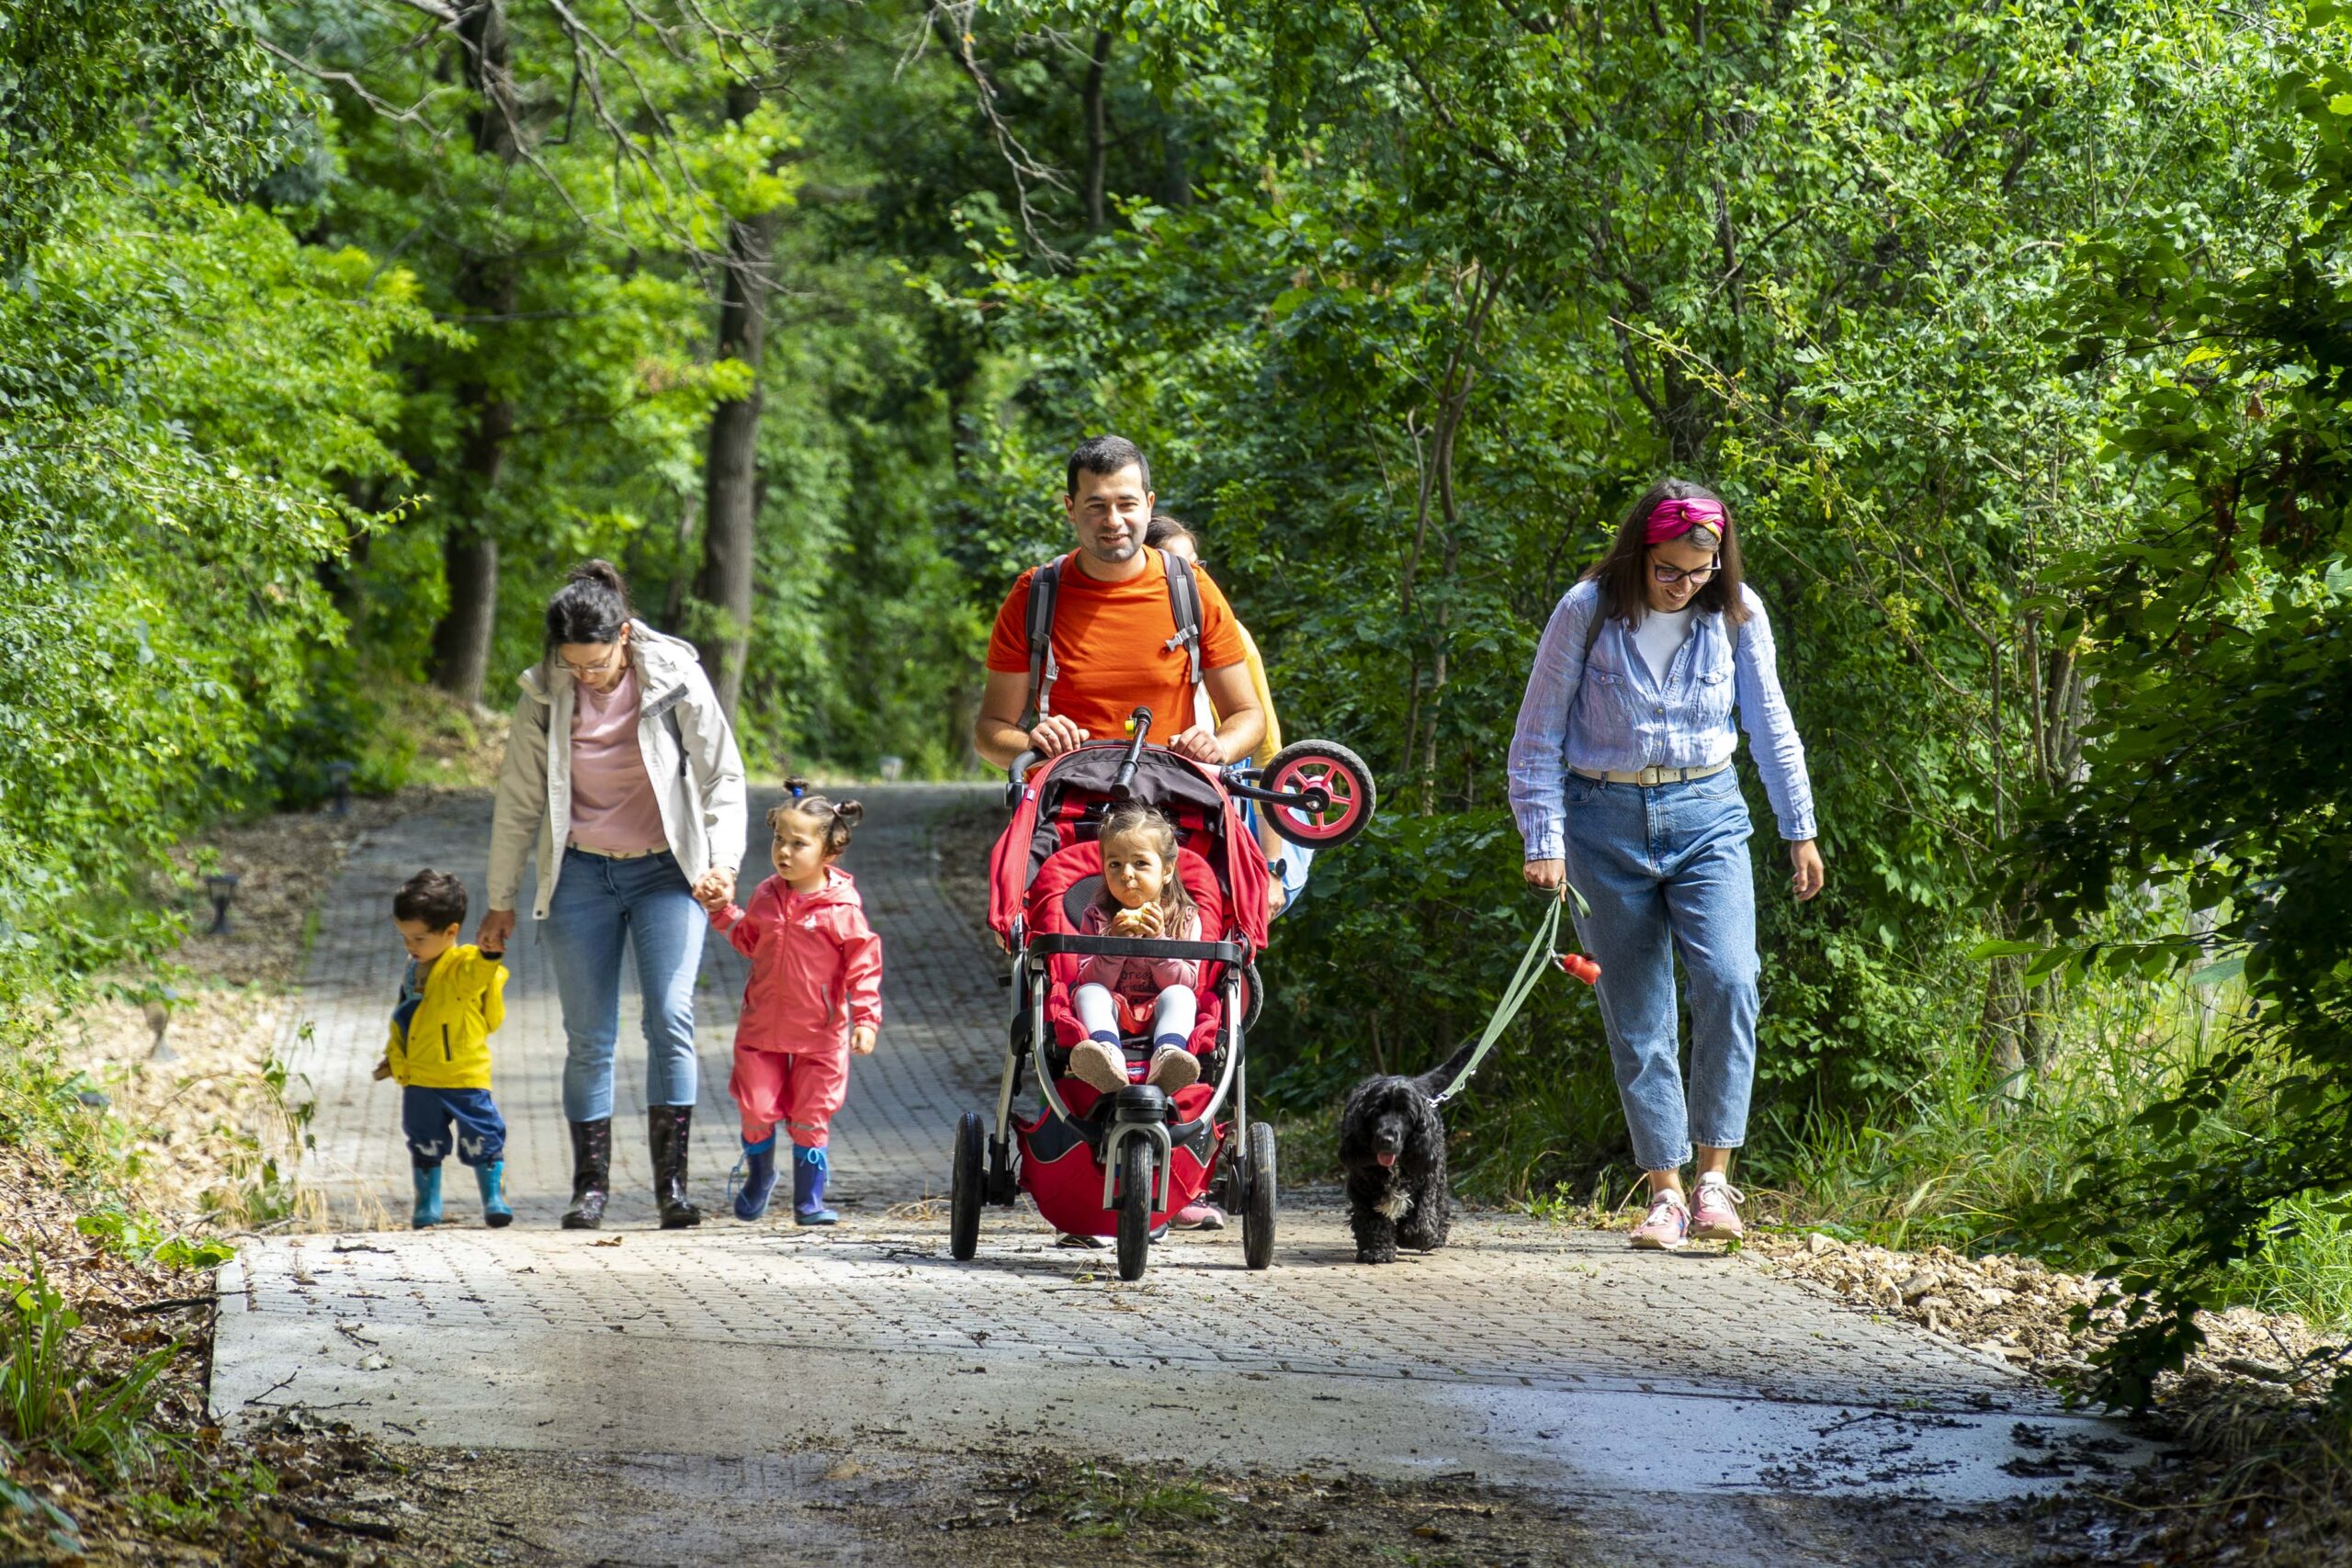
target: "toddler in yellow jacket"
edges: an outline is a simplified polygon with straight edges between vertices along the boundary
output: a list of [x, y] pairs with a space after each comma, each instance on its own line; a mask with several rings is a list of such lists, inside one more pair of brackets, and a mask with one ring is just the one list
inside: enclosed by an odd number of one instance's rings
[[508, 1225], [514, 1215], [502, 1192], [505, 1125], [492, 1098], [489, 1035], [503, 1022], [503, 990], [508, 976], [500, 954], [458, 942], [469, 900], [463, 884], [448, 874], [426, 869], [405, 882], [393, 897], [393, 917], [410, 957], [391, 1021], [387, 1051], [374, 1076], [393, 1078], [402, 1089], [402, 1122], [412, 1156], [415, 1198], [412, 1224], [420, 1228], [442, 1223], [441, 1166], [452, 1152], [478, 1177], [485, 1224], [493, 1228]]

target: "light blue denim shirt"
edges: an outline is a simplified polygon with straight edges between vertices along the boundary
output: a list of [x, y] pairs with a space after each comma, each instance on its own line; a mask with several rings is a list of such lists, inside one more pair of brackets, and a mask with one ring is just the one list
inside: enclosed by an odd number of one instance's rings
[[1733, 708], [1754, 743], [1757, 764], [1783, 839], [1795, 841], [1817, 836], [1804, 750], [1778, 681], [1774, 646], [1763, 605], [1752, 590], [1741, 589], [1749, 619], [1736, 632], [1727, 631], [1720, 613], [1700, 613], [1661, 683], [1648, 669], [1623, 620], [1609, 621], [1587, 651], [1588, 631], [1599, 602], [1596, 583], [1577, 583], [1560, 601], [1539, 644], [1509, 756], [1510, 795], [1528, 860], [1564, 859], [1565, 779], [1567, 769], [1632, 772], [1645, 767], [1708, 767], [1729, 761], [1736, 748]]

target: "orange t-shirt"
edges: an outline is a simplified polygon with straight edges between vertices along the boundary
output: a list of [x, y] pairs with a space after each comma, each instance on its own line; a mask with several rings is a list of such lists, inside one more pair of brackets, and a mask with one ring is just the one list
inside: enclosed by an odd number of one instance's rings
[[[1069, 718], [1095, 739], [1125, 739], [1126, 718], [1137, 705], [1152, 712], [1151, 741], [1164, 745], [1194, 723], [1186, 653], [1166, 646], [1176, 631], [1161, 552], [1146, 547], [1148, 569], [1124, 582], [1106, 582], [1091, 576], [1069, 556], [1060, 574], [1052, 638], [1057, 674], [1046, 699], [1052, 712]], [[1202, 608], [1202, 666], [1204, 671], [1241, 664], [1246, 656], [1238, 625], [1221, 589], [1196, 569]], [[1027, 626], [1032, 570], [1023, 574], [1001, 606], [992, 631], [987, 662], [990, 671], [1028, 672]]]

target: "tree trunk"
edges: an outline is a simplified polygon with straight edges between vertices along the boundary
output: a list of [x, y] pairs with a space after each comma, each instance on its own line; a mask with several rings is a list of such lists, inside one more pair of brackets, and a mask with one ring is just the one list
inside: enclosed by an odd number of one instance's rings
[[[703, 555], [695, 595], [707, 609], [697, 640], [718, 700], [731, 718], [743, 686], [754, 597], [756, 526], [760, 491], [758, 446], [763, 402], [761, 374], [771, 288], [773, 247], [779, 219], [772, 212], [729, 221], [728, 254], [720, 276], [721, 295], [716, 347], [718, 357], [735, 359], [751, 367], [752, 384], [746, 397], [718, 402], [712, 412], [706, 461], [706, 498]], [[759, 100], [756, 89], [739, 85], [729, 92], [729, 117], [739, 122], [755, 110]]]
[[[448, 605], [432, 638], [432, 681], [436, 686], [471, 706], [481, 702], [496, 618], [499, 547], [485, 520], [514, 422], [514, 405], [498, 394], [479, 368], [494, 356], [490, 344], [479, 341], [473, 352], [476, 370], [456, 389], [458, 403], [471, 418], [459, 468], [464, 482], [443, 541]], [[512, 164], [518, 157], [517, 119], [507, 30], [500, 0], [473, 0], [459, 10], [457, 26], [465, 79], [477, 99], [469, 123], [475, 152]], [[513, 313], [516, 300], [512, 258], [495, 254], [479, 258], [463, 268], [455, 291], [468, 316], [485, 318], [485, 326]]]
[[774, 220], [765, 216], [732, 221], [724, 273], [717, 353], [750, 366], [754, 378], [746, 397], [717, 403], [711, 416], [706, 467], [706, 499], [703, 559], [695, 594], [709, 610], [712, 622], [701, 635], [702, 653], [722, 706], [732, 716], [742, 689], [754, 595], [754, 561], [759, 479], [757, 452], [763, 400], [759, 378], [768, 308]]
[[443, 554], [450, 605], [433, 633], [434, 684], [469, 706], [480, 706], [494, 629], [500, 554], [496, 541], [476, 526], [454, 523], [444, 536]]
[[1097, 28], [1082, 91], [1082, 106], [1087, 142], [1084, 179], [1084, 195], [1089, 232], [1101, 232], [1107, 225], [1105, 189], [1107, 153], [1107, 118], [1105, 107], [1105, 85], [1113, 36], [1108, 27]]

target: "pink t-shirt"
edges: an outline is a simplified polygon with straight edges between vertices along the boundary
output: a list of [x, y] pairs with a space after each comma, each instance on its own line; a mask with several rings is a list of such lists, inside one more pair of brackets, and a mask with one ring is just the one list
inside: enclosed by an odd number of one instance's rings
[[575, 681], [571, 737], [571, 803], [569, 841], [581, 847], [615, 853], [635, 853], [665, 847], [667, 840], [639, 741], [639, 686], [632, 665], [610, 693], [599, 694]]

